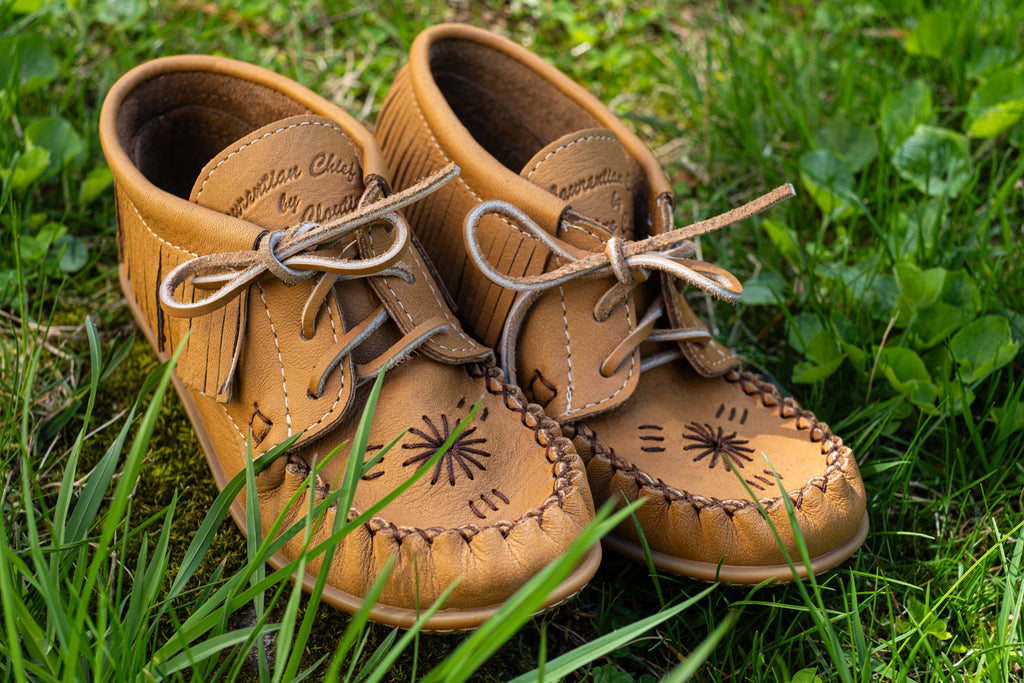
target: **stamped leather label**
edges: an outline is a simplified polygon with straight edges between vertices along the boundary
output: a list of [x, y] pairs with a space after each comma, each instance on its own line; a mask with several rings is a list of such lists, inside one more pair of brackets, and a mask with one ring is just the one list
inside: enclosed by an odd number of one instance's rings
[[603, 129], [588, 129], [565, 136], [551, 143], [538, 152], [524, 168], [521, 175], [565, 201], [578, 213], [605, 226], [610, 234], [629, 239], [633, 233], [633, 205], [628, 188], [628, 169], [624, 152], [619, 140], [611, 131]]
[[319, 116], [297, 116], [280, 121], [258, 130], [228, 147], [204, 168], [193, 188], [191, 199], [197, 203], [269, 229], [281, 229], [308, 222], [322, 223], [354, 211], [363, 191], [362, 170], [353, 144], [335, 122]]

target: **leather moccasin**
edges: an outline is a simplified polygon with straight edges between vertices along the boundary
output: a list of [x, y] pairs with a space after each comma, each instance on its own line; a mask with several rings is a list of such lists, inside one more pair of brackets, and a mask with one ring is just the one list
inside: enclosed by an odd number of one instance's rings
[[[743, 370], [734, 354], [711, 336], [681, 294], [688, 283], [726, 300], [737, 300], [743, 287], [724, 269], [692, 258], [695, 248], [687, 239], [766, 209], [793, 193], [787, 186], [717, 218], [676, 230], [672, 189], [650, 150], [586, 90], [527, 50], [491, 33], [464, 25], [438, 25], [423, 32], [413, 44], [408, 65], [397, 75], [375, 129], [400, 188], [452, 161], [463, 169], [460, 177], [408, 211], [410, 223], [455, 300], [464, 327], [486, 345], [497, 347], [506, 375], [561, 424], [585, 460], [595, 501], [648, 498], [637, 515], [657, 567], [702, 579], [741, 582], [794, 578], [786, 557], [794, 558], [798, 575], [805, 576], [784, 498], [788, 494], [815, 573], [836, 565], [859, 547], [868, 532], [864, 488], [852, 451], [827, 426], [768, 383]], [[607, 542], [613, 548], [641, 561], [645, 555], [634, 524], [627, 520]]]
[[[372, 135], [346, 113], [293, 82], [257, 67], [221, 58], [181, 56], [160, 59], [131, 70], [112, 88], [102, 109], [100, 129], [103, 148], [115, 178], [121, 283], [134, 317], [162, 360], [188, 335], [174, 378], [219, 487], [245, 468], [248, 438], [256, 457], [298, 433], [295, 443], [257, 476], [263, 534], [281, 514], [290, 522], [303, 517], [308, 505], [302, 480], [339, 445], [351, 443], [372, 379], [387, 367], [375, 414], [365, 463], [394, 438], [401, 438], [361, 479], [349, 519], [381, 499], [437, 452], [480, 398], [483, 405], [447, 453], [408, 490], [339, 543], [331, 565], [325, 600], [353, 612], [389, 558], [396, 555], [393, 572], [371, 617], [379, 621], [406, 627], [456, 579], [461, 581], [427, 629], [473, 628], [570, 544], [594, 514], [583, 463], [556, 423], [504, 381], [491, 352], [464, 333], [401, 213], [401, 207], [437, 189], [456, 169], [392, 194], [385, 160]], [[596, 571], [601, 551], [595, 547], [547, 601], [550, 606], [576, 593]], [[340, 483], [348, 453], [347, 448], [318, 471], [315, 496], [323, 496]], [[279, 568], [297, 556], [303, 538], [300, 533], [270, 563]], [[314, 529], [314, 543], [330, 535], [334, 509]], [[244, 497], [240, 495], [231, 511], [244, 532]], [[307, 566], [306, 586], [320, 569], [320, 559]]]

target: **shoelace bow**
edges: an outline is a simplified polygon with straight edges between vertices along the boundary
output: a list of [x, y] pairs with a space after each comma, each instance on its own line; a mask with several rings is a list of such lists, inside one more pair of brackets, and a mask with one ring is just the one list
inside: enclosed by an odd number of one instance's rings
[[[506, 288], [525, 293], [516, 299], [503, 330], [501, 343], [502, 363], [514, 383], [516, 341], [526, 312], [543, 292], [574, 280], [612, 275], [617, 281], [600, 297], [592, 314], [600, 322], [608, 319], [615, 309], [626, 302], [630, 291], [648, 279], [652, 271], [659, 271], [682, 282], [695, 285], [715, 297], [733, 302], [739, 301], [743, 287], [736, 277], [719, 266], [690, 258], [696, 251], [692, 238], [733, 224], [766, 210], [795, 195], [792, 185], [787, 184], [735, 209], [699, 222], [637, 241], [629, 241], [611, 237], [605, 242], [603, 251], [589, 251], [569, 244], [546, 231], [514, 205], [498, 200], [487, 201], [474, 208], [467, 216], [464, 227], [464, 239], [470, 258], [490, 280]], [[488, 215], [501, 215], [525, 235], [541, 243], [558, 258], [559, 267], [541, 274], [529, 276], [510, 276], [498, 271], [483, 253], [478, 234], [481, 220]], [[655, 328], [656, 322], [665, 315], [665, 303], [658, 296], [632, 331], [601, 364], [601, 375], [610, 377], [643, 341], [678, 341], [708, 339], [711, 335], [703, 328]], [[682, 353], [657, 355], [641, 367], [646, 369], [678, 357]], [[607, 228], [575, 215], [566, 222], [595, 226], [607, 233]]]
[[[243, 294], [253, 283], [269, 274], [290, 285], [320, 277], [308, 296], [301, 313], [302, 336], [310, 340], [315, 332], [317, 315], [336, 281], [392, 275], [412, 284], [415, 276], [399, 263], [410, 241], [410, 228], [398, 210], [425, 197], [459, 175], [458, 166], [450, 165], [399, 192], [384, 197], [382, 184], [371, 182], [364, 192], [356, 209], [348, 214], [322, 224], [307, 222], [283, 230], [262, 232], [252, 250], [203, 255], [180, 264], [162, 280], [158, 295], [166, 313], [172, 317], [191, 318], [211, 313]], [[317, 364], [308, 389], [312, 397], [319, 398], [330, 373], [346, 356], [390, 317], [382, 303], [374, 312], [339, 338], [340, 349], [333, 358]], [[448, 323], [432, 319], [415, 327], [372, 362], [356, 367], [357, 383], [364, 382], [402, 359], [433, 336], [449, 328]], [[317, 248], [330, 249], [350, 234], [376, 224], [389, 224], [392, 243], [385, 251], [371, 258], [344, 258], [356, 246], [353, 240], [335, 255], [317, 252]], [[246, 312], [243, 298], [240, 327], [228, 375], [222, 379], [220, 393], [227, 395], [238, 363], [245, 327]], [[176, 292], [186, 293], [187, 285], [213, 293], [195, 302], [176, 298]]]

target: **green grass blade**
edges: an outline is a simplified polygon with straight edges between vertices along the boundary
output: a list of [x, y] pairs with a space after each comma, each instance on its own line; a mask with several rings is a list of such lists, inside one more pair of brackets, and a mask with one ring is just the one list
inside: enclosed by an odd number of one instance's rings
[[369, 613], [379, 598], [391, 575], [397, 555], [391, 555], [384, 564], [381, 572], [372, 584], [359, 609], [349, 622], [334, 652], [325, 680], [333, 681], [338, 679], [341, 666], [353, 644], [364, 631], [369, 618]]
[[[619, 649], [651, 629], [697, 604], [717, 588], [718, 584], [712, 584], [694, 596], [677, 605], [665, 608], [655, 614], [618, 629], [578, 647], [567, 653], [547, 662], [543, 673], [545, 678], [557, 680], [609, 653]], [[508, 683], [529, 683], [539, 679], [540, 668], [513, 679]]]
[[[106, 562], [111, 541], [121, 523], [148, 447], [149, 441], [155, 426], [159, 409], [170, 382], [174, 366], [187, 338], [179, 346], [170, 362], [164, 365], [159, 372], [160, 380], [138, 430], [108, 509], [92, 560], [89, 565], [81, 592], [82, 599], [77, 608], [73, 631], [79, 633], [87, 618], [90, 597], [98, 579], [101, 564]], [[76, 662], [78, 657], [79, 643], [74, 640], [67, 653], [67, 662]], [[64, 669], [64, 680], [71, 681], [75, 670], [72, 665]]]
[[[364, 680], [368, 683], [377, 683], [383, 678], [400, 655], [418, 636], [422, 628], [441, 607], [457, 586], [458, 580], [447, 587], [433, 604], [423, 612], [412, 627], [408, 629], [393, 647], [389, 647], [383, 657], [373, 665], [369, 674]], [[371, 669], [369, 663], [366, 668]]]
[[647, 499], [640, 499], [613, 513], [613, 506], [610, 500], [598, 510], [594, 518], [560, 557], [539, 572], [500, 607], [492, 617], [466, 639], [449, 657], [424, 677], [423, 683], [463, 681], [487, 661], [489, 657], [541, 608], [544, 600], [570, 573], [590, 547], [625, 519]]
[[[230, 507], [245, 486], [248, 474], [244, 471], [237, 474], [216, 497], [199, 529], [191, 541], [169, 590], [169, 596], [179, 595], [201, 564], [213, 541], [217, 530], [225, 518], [229, 515]], [[295, 435], [262, 456], [254, 464], [254, 468], [257, 473], [270, 464], [277, 455], [284, 452], [298, 439], [299, 435]]]
[[672, 671], [663, 679], [662, 683], [683, 683], [691, 679], [697, 671], [708, 659], [722, 639], [732, 628], [739, 616], [740, 611], [731, 611], [706, 639], [700, 643], [686, 659], [686, 660]]
[[244, 628], [217, 635], [193, 646], [188, 653], [182, 653], [170, 659], [159, 667], [160, 676], [165, 677], [193, 666], [194, 662], [212, 658], [227, 650], [251, 640], [255, 636], [262, 640], [262, 637], [277, 630], [278, 625], [272, 624], [253, 629]]

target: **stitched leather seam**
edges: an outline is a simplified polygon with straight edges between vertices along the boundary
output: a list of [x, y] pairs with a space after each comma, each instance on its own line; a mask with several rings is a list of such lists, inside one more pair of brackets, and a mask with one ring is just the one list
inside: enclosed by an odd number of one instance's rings
[[[564, 302], [564, 293], [562, 294], [563, 319], [566, 323], [567, 353], [569, 357], [569, 381], [567, 389], [567, 410], [560, 417], [567, 418], [573, 414], [615, 399], [625, 388], [631, 379], [635, 370], [636, 362], [636, 354], [631, 354], [629, 371], [620, 387], [611, 395], [597, 401], [589, 403], [575, 410], [571, 409], [572, 378], [571, 353], [569, 353], [569, 333]], [[601, 239], [598, 235], [580, 226], [570, 223], [565, 223], [567, 228], [576, 230], [596, 239]], [[624, 306], [624, 310], [627, 320], [628, 328], [631, 332], [634, 328], [634, 323], [631, 316], [628, 301]], [[562, 286], [559, 291], [562, 292]]]
[[285, 370], [276, 331], [264, 294], [262, 286], [258, 283], [256, 284], [260, 297], [263, 302], [273, 336], [282, 376], [282, 388], [284, 397], [285, 417], [287, 428], [287, 435], [289, 438], [292, 434], [291, 418], [285, 374]]
[[[543, 530], [541, 519], [550, 507], [559, 506], [573, 485], [571, 474], [574, 470], [569, 470], [565, 450], [572, 444], [567, 439], [553, 434], [551, 430], [559, 428], [556, 422], [545, 417], [540, 407], [527, 402], [518, 387], [502, 382], [503, 373], [494, 366], [477, 363], [482, 372], [475, 373], [470, 369], [471, 376], [484, 379], [486, 389], [490, 394], [503, 396], [506, 409], [524, 415], [522, 422], [536, 433], [543, 433], [548, 443], [546, 450], [554, 455], [552, 472], [553, 492], [538, 507], [528, 511], [512, 522], [502, 521], [484, 527], [474, 524], [466, 524], [449, 528], [433, 527], [426, 529], [407, 526], [398, 526], [379, 517], [372, 518], [363, 525], [371, 536], [385, 530], [398, 541], [414, 533], [425, 538], [429, 544], [432, 539], [445, 533], [458, 533], [468, 544], [477, 534], [490, 529], [498, 529], [504, 539], [517, 526], [529, 520], [536, 520]], [[538, 413], [535, 425], [528, 425], [524, 417], [532, 412]], [[349, 520], [353, 519], [360, 513], [354, 508], [349, 511]], [[521, 409], [509, 405], [510, 401], [519, 404]], [[305, 465], [306, 473], [302, 476], [308, 476], [308, 465]], [[575, 470], [578, 476], [584, 473], [579, 470]]]
[[[567, 375], [566, 404], [566, 414], [572, 414], [573, 382], [573, 376], [571, 342], [564, 293], [564, 287], [558, 286], [564, 326], [565, 344], [568, 368]], [[559, 259], [555, 259], [556, 264], [561, 265]]]
[[230, 153], [225, 157], [213, 168], [212, 168], [204, 179], [196, 198], [198, 200], [201, 196], [207, 182], [218, 169], [232, 157], [258, 142], [275, 134], [288, 130], [304, 126], [319, 126], [335, 130], [342, 134], [347, 141], [348, 137], [342, 129], [335, 125], [314, 121], [305, 121], [270, 131], [255, 139], [243, 145]]
[[141, 215], [136, 206], [129, 198], [128, 202], [146, 230], [156, 239], [165, 245], [177, 250], [183, 251], [188, 254], [194, 257], [199, 255], [188, 250], [183, 247], [174, 244], [164, 239], [154, 231], [152, 229]]
[[527, 175], [528, 179], [549, 159], [556, 154], [576, 144], [592, 140], [603, 140], [615, 143], [619, 142], [616, 138], [600, 135], [591, 135], [578, 138], [551, 151], [543, 158], [537, 162]]
[[[238, 434], [241, 439], [243, 444], [245, 444], [247, 440], [245, 435], [237, 423], [233, 418], [227, 408], [227, 405], [220, 403], [218, 403], [223, 410], [226, 416]], [[199, 392], [201, 395], [206, 396], [206, 394], [202, 392]]]
[[[632, 480], [638, 488], [646, 487], [659, 491], [670, 504], [687, 504], [697, 511], [717, 507], [731, 515], [742, 509], [758, 507], [754, 501], [730, 499], [723, 500], [696, 495], [676, 488], [659, 479], [655, 480], [634, 465], [624, 460], [608, 447], [585, 425], [576, 424], [577, 434], [594, 452], [595, 456], [607, 462], [615, 474], [622, 474]], [[827, 437], [821, 440], [832, 449], [822, 453], [827, 463], [834, 455], [838, 454], [834, 461], [827, 466], [822, 475], [809, 479], [801, 488], [788, 492], [792, 501], [795, 493], [794, 508], [800, 509], [805, 494], [812, 488], [817, 488], [825, 494], [827, 485], [845, 476], [852, 451], [833, 435], [824, 423], [810, 421], [800, 430], [810, 432], [809, 437], [813, 442], [814, 429], [823, 427]], [[764, 384], [750, 373], [745, 372], [728, 381], [748, 380], [755, 385]], [[781, 501], [781, 496], [757, 499], [765, 509]], [[788, 418], [779, 413], [780, 419], [797, 419], [812, 414], [808, 411], [802, 410]], [[773, 408], [762, 400], [765, 408]], [[779, 401], [780, 408], [784, 402]], [[823, 486], [816, 483], [823, 482]]]
[[[340, 365], [337, 369], [341, 372], [342, 382], [338, 394], [329, 409], [317, 420], [306, 428], [306, 431], [312, 430], [318, 426], [334, 412], [340, 400], [345, 388], [345, 378], [343, 369]], [[338, 342], [334, 319], [329, 301], [327, 305], [328, 318], [332, 328], [332, 335], [335, 342]]]
[[[305, 428], [307, 431], [314, 428], [326, 420], [334, 411], [338, 407], [338, 403], [341, 399], [341, 395], [345, 392], [345, 372], [340, 366], [337, 370], [341, 371], [341, 386], [338, 390], [338, 394], [335, 398], [333, 403], [331, 403], [331, 408], [315, 422]], [[334, 316], [331, 311], [331, 304], [327, 304], [327, 318], [331, 323], [331, 333], [336, 343], [338, 340], [338, 330], [334, 326]]]

